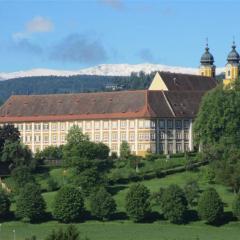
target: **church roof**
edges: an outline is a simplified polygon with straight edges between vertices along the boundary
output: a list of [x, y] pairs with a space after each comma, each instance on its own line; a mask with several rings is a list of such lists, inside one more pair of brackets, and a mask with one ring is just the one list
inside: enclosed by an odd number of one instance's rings
[[202, 65], [213, 65], [214, 61], [214, 59], [213, 55], [209, 52], [209, 49], [208, 44], [205, 49], [205, 51], [203, 55], [202, 54], [201, 59], [200, 61]]
[[162, 79], [167, 87], [169, 91], [207, 91], [213, 88], [217, 85], [215, 78], [202, 76], [198, 75], [184, 74], [177, 73], [163, 72], [159, 72], [160, 75]]

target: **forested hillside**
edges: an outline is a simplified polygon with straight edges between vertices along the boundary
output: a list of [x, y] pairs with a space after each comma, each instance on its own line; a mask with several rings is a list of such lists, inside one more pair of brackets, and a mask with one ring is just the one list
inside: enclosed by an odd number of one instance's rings
[[142, 89], [147, 88], [151, 81], [153, 74], [149, 75], [145, 75], [143, 72], [139, 74], [133, 74], [129, 77], [111, 76], [96, 76], [84, 75], [65, 77], [49, 76], [41, 77], [30, 77], [18, 78], [4, 81], [0, 82], [0, 101], [3, 102], [10, 96], [14, 94], [16, 95], [31, 94], [70, 93], [86, 92], [103, 91], [111, 91], [114, 89], [119, 89], [123, 90], [128, 89]]

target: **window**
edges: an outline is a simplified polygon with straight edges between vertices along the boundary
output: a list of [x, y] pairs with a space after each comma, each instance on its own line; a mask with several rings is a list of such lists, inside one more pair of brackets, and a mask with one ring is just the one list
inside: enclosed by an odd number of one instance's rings
[[150, 120], [145, 120], [145, 128], [148, 128], [146, 129], [150, 128]]
[[103, 129], [108, 129], [109, 127], [109, 122], [108, 121], [104, 121], [103, 124]]
[[116, 152], [118, 149], [117, 144], [112, 144], [111, 148], [112, 152]]
[[31, 143], [32, 139], [31, 135], [28, 135], [25, 137], [26, 143]]
[[129, 125], [129, 126], [132, 130], [135, 126], [135, 121], [134, 120], [130, 120]]
[[31, 131], [32, 129], [32, 124], [26, 124], [26, 131]]
[[231, 71], [229, 69], [228, 71], [228, 75], [230, 78], [231, 74]]
[[173, 121], [172, 120], [168, 120], [167, 123], [167, 127], [170, 129], [174, 128], [173, 127]]
[[168, 153], [171, 153], [169, 154], [173, 153], [173, 143], [168, 143]]
[[94, 125], [95, 125], [95, 129], [98, 130], [100, 129], [100, 122], [98, 121], [96, 121]]
[[108, 133], [103, 133], [103, 141], [107, 142], [109, 140], [109, 136]]
[[117, 129], [118, 125], [117, 121], [113, 121], [112, 124], [112, 129]]
[[48, 135], [44, 135], [43, 139], [44, 143], [48, 143], [49, 141], [49, 136]]
[[176, 146], [176, 151], [178, 152], [182, 152], [182, 144], [181, 143], [177, 143]]
[[35, 135], [34, 137], [34, 141], [35, 143], [39, 143], [41, 140], [41, 136], [39, 135]]
[[18, 130], [21, 131], [23, 130], [23, 125], [21, 124], [18, 125]]
[[65, 143], [66, 137], [65, 135], [61, 135], [61, 143]]
[[57, 130], [57, 123], [52, 123], [52, 130], [55, 131]]
[[184, 120], [184, 127], [185, 129], [189, 129], [190, 124], [189, 121], [190, 120]]
[[66, 123], [61, 123], [61, 131], [65, 131], [66, 127]]
[[138, 139], [139, 141], [143, 141], [145, 136], [145, 134], [143, 133], [139, 133], [138, 135]]
[[143, 120], [139, 120], [138, 125], [139, 128], [144, 128], [144, 121]]
[[129, 136], [130, 141], [135, 141], [135, 133], [133, 132], [131, 132], [130, 131]]
[[43, 129], [44, 131], [48, 131], [49, 129], [49, 124], [48, 123], [44, 123], [43, 125]]
[[112, 141], [117, 141], [118, 137], [118, 136], [117, 132], [113, 132], [112, 135]]
[[151, 137], [151, 141], [155, 141], [156, 138], [155, 133], [151, 133], [150, 135]]
[[177, 140], [182, 139], [182, 131], [181, 130], [177, 130], [176, 133], [176, 139], [179, 139]]
[[37, 131], [41, 131], [41, 124], [34, 124], [34, 130]]
[[177, 129], [181, 129], [182, 127], [182, 121], [180, 120], [176, 120], [176, 127]]
[[153, 120], [151, 120], [150, 124], [151, 122], [151, 128], [155, 128], [155, 121]]
[[89, 121], [87, 122], [86, 123], [86, 129], [89, 130], [91, 129], [91, 122]]
[[97, 133], [95, 135], [95, 141], [98, 142], [100, 141], [100, 135], [101, 134]]
[[173, 139], [173, 131], [172, 130], [168, 130], [167, 133], [167, 138], [169, 139]]
[[159, 146], [159, 150], [161, 153], [165, 152], [165, 144], [164, 143], [160, 143]]
[[57, 142], [57, 135], [53, 135], [52, 138], [52, 142], [55, 143]]
[[189, 132], [188, 131], [184, 131], [184, 139], [188, 140], [189, 138]]
[[122, 120], [120, 123], [121, 128], [126, 128], [127, 123], [126, 120]]
[[165, 139], [165, 131], [160, 131], [160, 139]]
[[165, 121], [164, 120], [160, 120], [159, 123], [159, 125], [160, 129], [164, 129], [165, 127]]
[[83, 127], [83, 123], [84, 122], [80, 121], [78, 123], [77, 121], [77, 126], [82, 129]]
[[126, 133], [121, 133], [120, 138], [121, 141], [126, 141]]

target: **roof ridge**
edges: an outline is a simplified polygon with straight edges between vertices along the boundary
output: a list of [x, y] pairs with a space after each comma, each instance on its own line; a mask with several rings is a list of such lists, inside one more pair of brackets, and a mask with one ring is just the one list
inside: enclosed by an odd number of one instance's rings
[[176, 115], [167, 97], [168, 96], [166, 96], [164, 91], [162, 91], [162, 93], [167, 104], [170, 110], [174, 117], [176, 117]]

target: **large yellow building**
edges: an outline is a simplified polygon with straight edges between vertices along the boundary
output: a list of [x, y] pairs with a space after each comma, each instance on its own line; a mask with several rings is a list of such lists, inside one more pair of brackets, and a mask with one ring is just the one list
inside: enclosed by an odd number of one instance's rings
[[65, 143], [66, 134], [72, 125], [77, 125], [82, 129], [83, 133], [87, 134], [92, 141], [105, 143], [110, 147], [111, 151], [119, 154], [121, 142], [124, 140], [130, 144], [131, 151], [138, 155], [143, 155], [148, 151], [159, 153], [173, 153], [193, 150], [192, 127], [193, 120], [197, 113], [200, 102], [204, 93], [216, 86], [216, 82], [214, 78], [210, 77], [184, 74], [178, 74], [166, 72], [157, 72], [148, 90], [109, 92], [70, 94], [42, 95], [27, 95], [25, 96], [17, 95], [10, 97], [0, 109], [0, 124], [13, 124], [20, 130], [22, 142], [27, 145], [34, 152], [41, 150], [50, 145], [60, 146]]

